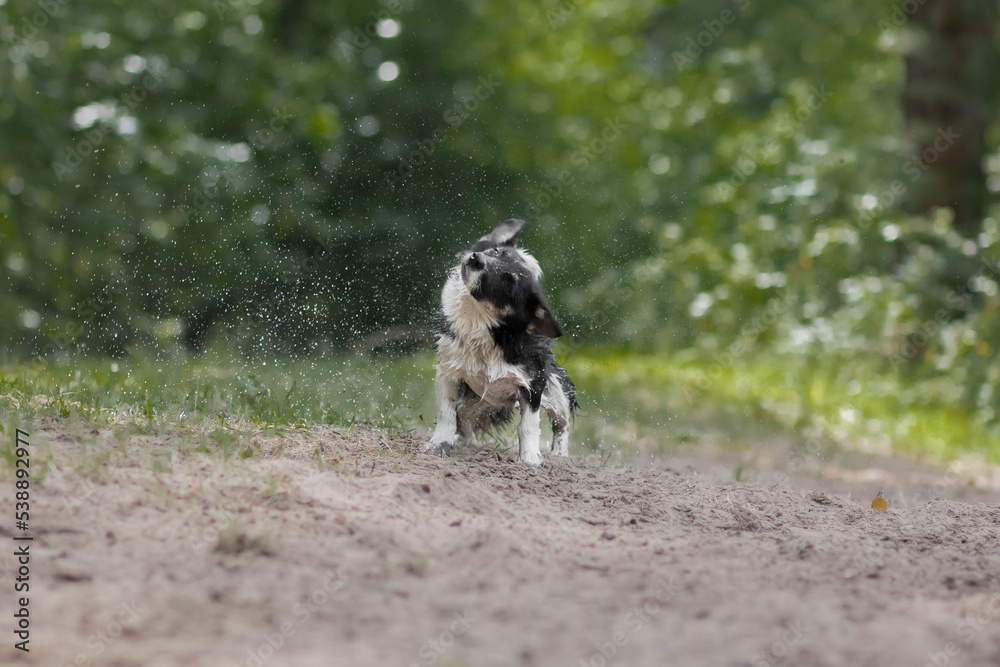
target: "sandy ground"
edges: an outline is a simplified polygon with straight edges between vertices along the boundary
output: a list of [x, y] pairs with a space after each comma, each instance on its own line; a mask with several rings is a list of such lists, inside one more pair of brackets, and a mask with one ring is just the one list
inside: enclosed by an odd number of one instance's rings
[[[418, 439], [359, 429], [345, 432], [331, 428], [252, 438], [259, 455], [246, 460], [199, 453], [175, 456], [178, 435], [128, 436], [108, 430], [70, 436], [54, 424], [32, 434], [32, 446], [52, 457], [49, 474], [32, 492], [31, 653], [11, 649], [13, 547], [0, 554], [3, 597], [1, 664], [154, 666], [471, 665], [852, 665], [1000, 665], [1000, 478], [988, 468], [949, 474], [909, 461], [844, 454], [831, 461], [798, 461], [778, 444], [764, 454], [734, 453], [702, 445], [628, 466], [603, 465], [596, 456], [547, 461], [535, 470], [489, 450], [467, 451], [450, 460], [417, 453]], [[13, 517], [13, 489], [8, 472], [0, 486], [0, 516]], [[886, 513], [875, 512], [869, 502], [881, 487], [892, 504]], [[10, 546], [13, 519], [0, 523], [0, 539]], [[746, 471], [733, 481], [734, 462]]]

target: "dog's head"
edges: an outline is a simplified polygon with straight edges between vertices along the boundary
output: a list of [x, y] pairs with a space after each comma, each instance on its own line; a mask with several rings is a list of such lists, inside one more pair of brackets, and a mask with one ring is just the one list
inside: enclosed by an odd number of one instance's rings
[[477, 302], [490, 309], [508, 325], [531, 334], [538, 334], [554, 338], [562, 335], [563, 331], [548, 307], [539, 282], [541, 271], [537, 261], [527, 253], [516, 247], [517, 236], [525, 224], [524, 220], [510, 219], [500, 224], [489, 234], [481, 238], [472, 249], [459, 253], [461, 279], [469, 293]]

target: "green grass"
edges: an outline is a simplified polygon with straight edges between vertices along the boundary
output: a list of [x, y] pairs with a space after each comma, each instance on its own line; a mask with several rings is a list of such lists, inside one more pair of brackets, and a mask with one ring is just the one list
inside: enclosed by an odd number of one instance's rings
[[905, 383], [893, 377], [874, 376], [845, 383], [836, 370], [774, 357], [723, 365], [691, 354], [672, 357], [607, 352], [582, 355], [566, 363], [578, 383], [598, 398], [607, 412], [619, 411], [618, 427], [633, 428], [637, 439], [652, 438], [662, 445], [697, 438], [708, 428], [737, 446], [781, 434], [794, 439], [828, 441], [867, 451], [903, 452], [937, 460], [948, 460], [971, 454], [993, 463], [1000, 463], [1000, 428], [977, 422], [972, 410], [923, 396], [917, 404]]
[[[736, 362], [724, 367], [693, 355], [664, 356], [619, 352], [583, 351], [562, 360], [579, 387], [582, 410], [575, 423], [574, 446], [610, 461], [627, 460], [637, 451], [656, 451], [694, 446], [706, 440], [735, 448], [764, 447], [775, 436], [803, 442], [808, 436], [868, 450], [901, 451], [942, 460], [969, 453], [1000, 463], [1000, 435], [996, 428], [976, 423], [970, 413], [951, 406], [931, 402], [917, 406], [904, 402], [905, 388], [889, 378], [874, 377], [845, 388], [835, 373], [773, 359]], [[135, 433], [198, 422], [213, 448], [224, 458], [254, 456], [243, 438], [256, 430], [284, 431], [314, 424], [372, 425], [392, 431], [430, 431], [435, 421], [433, 393], [433, 355], [291, 359], [254, 363], [217, 353], [203, 356], [156, 360], [139, 355], [117, 360], [84, 357], [60, 362], [10, 362], [0, 367], [0, 418], [5, 428], [27, 427], [46, 417], [89, 424], [123, 423]], [[501, 451], [513, 445], [510, 433], [482, 439], [484, 445]], [[207, 449], [204, 438], [194, 438], [189, 447]], [[168, 471], [171, 461], [166, 457], [156, 464]]]
[[83, 357], [60, 363], [10, 363], [0, 368], [0, 408], [32, 418], [39, 416], [104, 420], [119, 418], [140, 423], [151, 422], [164, 417], [213, 416], [223, 428], [229, 420], [249, 420], [271, 428], [317, 423], [349, 426], [360, 423], [375, 424], [388, 428], [412, 428], [426, 397], [426, 377], [432, 376], [432, 359], [419, 357], [372, 361], [359, 356], [331, 361], [305, 360], [268, 361], [253, 366], [236, 357], [211, 356], [156, 360], [138, 356], [115, 360]]

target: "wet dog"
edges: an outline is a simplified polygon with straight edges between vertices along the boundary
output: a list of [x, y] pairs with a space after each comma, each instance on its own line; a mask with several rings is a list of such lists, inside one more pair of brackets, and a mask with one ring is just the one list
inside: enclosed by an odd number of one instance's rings
[[539, 264], [530, 254], [516, 247], [517, 237], [525, 224], [523, 220], [507, 219], [489, 234], [481, 238], [471, 249], [458, 254], [459, 264], [450, 270], [442, 294], [442, 302], [435, 327], [437, 355], [436, 393], [439, 412], [435, 432], [423, 449], [446, 457], [455, 445], [468, 442], [475, 432], [508, 423], [516, 406], [522, 415], [517, 429], [520, 461], [529, 465], [540, 465], [541, 410], [552, 420], [552, 454], [568, 457], [568, 428], [577, 408], [576, 389], [565, 370], [556, 363], [551, 348], [553, 339], [564, 333], [549, 308], [541, 290]]

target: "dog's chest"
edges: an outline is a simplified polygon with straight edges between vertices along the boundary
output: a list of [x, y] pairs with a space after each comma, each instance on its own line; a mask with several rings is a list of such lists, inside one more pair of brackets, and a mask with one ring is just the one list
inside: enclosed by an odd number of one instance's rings
[[441, 337], [438, 344], [439, 365], [443, 373], [455, 379], [465, 381], [474, 393], [490, 404], [498, 406], [510, 405], [515, 402], [520, 388], [529, 386], [523, 371], [515, 366], [504, 361], [501, 351], [493, 341], [488, 331], [484, 331], [485, 336], [477, 334], [468, 338], [455, 338]]
[[453, 335], [443, 335], [438, 338], [438, 359], [441, 372], [454, 379], [464, 381], [480, 397], [488, 403], [498, 406], [507, 406], [515, 402], [520, 388], [530, 386], [523, 370], [504, 360], [502, 351], [495, 342], [489, 328], [499, 322], [476, 303], [471, 296], [462, 295], [458, 289], [452, 290], [446, 284], [443, 301], [444, 312]]

